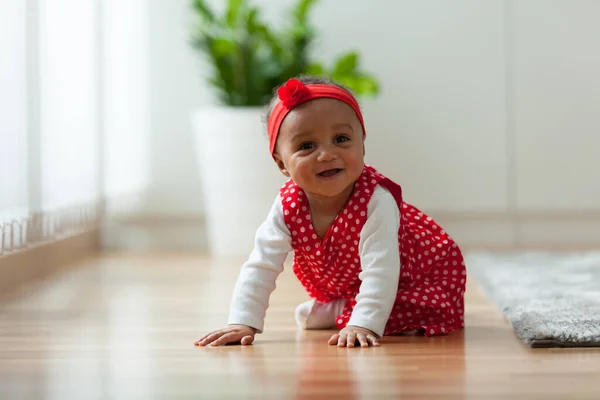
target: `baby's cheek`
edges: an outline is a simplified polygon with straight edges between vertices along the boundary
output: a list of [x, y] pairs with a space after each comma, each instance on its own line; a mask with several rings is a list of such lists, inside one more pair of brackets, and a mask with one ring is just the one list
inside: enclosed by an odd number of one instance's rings
[[312, 163], [308, 160], [303, 160], [299, 162], [298, 161], [297, 168], [298, 174], [304, 177], [309, 177], [312, 173], [313, 168]]
[[354, 154], [351, 156], [347, 158], [347, 162], [354, 173], [358, 173], [359, 174], [361, 173], [364, 166], [364, 159], [361, 152], [361, 154]]
[[302, 182], [302, 184], [306, 185], [310, 185], [314, 180], [314, 177], [312, 173], [312, 169], [308, 168], [303, 168], [305, 169], [302, 169], [300, 178]]
[[297, 185], [302, 186], [305, 184], [310, 182], [310, 169], [303, 163], [295, 163], [295, 165], [290, 169], [291, 177]]

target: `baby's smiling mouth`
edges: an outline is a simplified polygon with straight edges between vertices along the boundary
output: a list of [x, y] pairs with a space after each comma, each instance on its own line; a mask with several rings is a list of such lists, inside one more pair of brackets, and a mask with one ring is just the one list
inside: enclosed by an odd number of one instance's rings
[[327, 178], [332, 177], [336, 175], [342, 171], [342, 169], [336, 168], [332, 169], [331, 169], [323, 171], [318, 174], [319, 176]]

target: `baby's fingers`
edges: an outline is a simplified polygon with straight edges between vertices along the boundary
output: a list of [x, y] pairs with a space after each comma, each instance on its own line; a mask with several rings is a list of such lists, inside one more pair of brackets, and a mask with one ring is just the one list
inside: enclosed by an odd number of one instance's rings
[[244, 347], [246, 345], [250, 345], [253, 343], [254, 337], [250, 335], [249, 335], [242, 337], [241, 343]]
[[336, 345], [338, 343], [339, 335], [340, 334], [334, 334], [329, 340], [328, 344], [331, 345]]
[[235, 342], [239, 342], [240, 340], [240, 334], [235, 332], [231, 332], [225, 334], [221, 336], [217, 339], [210, 343], [210, 346], [219, 346], [224, 345], [228, 343]]
[[354, 347], [356, 342], [357, 336], [357, 334], [353, 332], [352, 332], [348, 334], [346, 346], [349, 347]]
[[367, 335], [367, 340], [372, 346], [376, 347], [380, 346], [380, 344], [377, 338], [372, 335]]
[[222, 331], [213, 331], [195, 342], [194, 341], [194, 345], [199, 346], [204, 346], [210, 343], [218, 338], [224, 334], [224, 332]]
[[357, 339], [360, 344], [361, 347], [369, 347], [369, 343], [365, 334], [363, 333], [358, 333], [357, 335]]

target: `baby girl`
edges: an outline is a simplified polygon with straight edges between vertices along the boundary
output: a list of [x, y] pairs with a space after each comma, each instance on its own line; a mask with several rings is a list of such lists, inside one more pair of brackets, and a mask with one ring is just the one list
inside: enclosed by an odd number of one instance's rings
[[288, 253], [293, 252], [293, 271], [311, 298], [296, 308], [296, 321], [302, 329], [339, 329], [327, 343], [343, 347], [378, 346], [382, 336], [415, 331], [429, 336], [446, 334], [464, 327], [464, 301], [466, 270], [462, 254], [457, 245], [443, 229], [417, 208], [403, 201], [401, 187], [364, 162], [366, 130], [361, 111], [355, 98], [347, 88], [326, 79], [314, 77], [300, 77], [288, 81], [276, 91], [267, 115], [270, 151], [277, 166], [289, 180], [280, 190], [266, 219], [257, 231], [254, 249], [242, 267], [234, 290], [227, 328], [209, 333], [194, 343], [199, 346], [235, 343], [250, 346], [256, 333], [262, 333], [270, 296]]

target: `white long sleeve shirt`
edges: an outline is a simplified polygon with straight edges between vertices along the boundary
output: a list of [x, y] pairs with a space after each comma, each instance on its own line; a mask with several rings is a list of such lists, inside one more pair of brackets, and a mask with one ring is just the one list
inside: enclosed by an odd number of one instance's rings
[[[395, 300], [400, 274], [400, 257], [398, 243], [398, 232], [400, 225], [400, 215], [397, 203], [391, 194], [383, 187], [377, 186], [368, 204], [367, 219], [360, 233], [359, 250], [361, 262], [361, 271], [359, 275], [361, 284], [354, 309], [348, 324], [362, 327], [371, 330], [381, 338]], [[232, 299], [228, 323], [245, 325], [255, 328], [260, 334], [263, 330], [266, 312], [271, 294], [275, 288], [277, 278], [282, 271], [288, 254], [292, 251], [291, 235], [284, 221], [281, 197], [277, 196], [267, 217], [256, 233], [254, 249], [242, 267], [236, 283]]]

